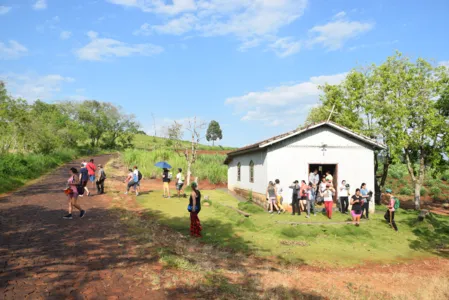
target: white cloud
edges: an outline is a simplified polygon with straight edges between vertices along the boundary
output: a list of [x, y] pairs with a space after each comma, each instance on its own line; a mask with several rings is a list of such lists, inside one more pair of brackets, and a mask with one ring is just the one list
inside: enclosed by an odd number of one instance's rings
[[8, 13], [12, 8], [7, 6], [0, 6], [0, 15], [4, 15]]
[[399, 42], [399, 40], [392, 40], [394, 41], [389, 41], [379, 42], [367, 44], [362, 44], [354, 46], [347, 48], [351, 51], [353, 51], [361, 49], [378, 47], [391, 45], [395, 44]]
[[165, 4], [163, 0], [106, 0], [109, 2], [115, 4], [121, 5], [127, 7], [134, 7], [140, 9], [145, 12], [159, 13], [163, 14], [174, 15], [187, 11], [191, 11], [196, 9], [196, 5], [194, 0], [172, 0], [172, 4]]
[[244, 114], [241, 120], [246, 121], [258, 121], [270, 126], [287, 125], [296, 125], [301, 123], [305, 118], [310, 108], [317, 104], [321, 93], [319, 86], [325, 83], [334, 84], [338, 84], [346, 77], [347, 73], [334, 74], [336, 75], [311, 77], [308, 82], [281, 85], [276, 87], [269, 88], [265, 91], [251, 92], [245, 95], [226, 99], [225, 104], [229, 105], [233, 105], [239, 114]]
[[18, 42], [14, 40], [11, 40], [7, 43], [0, 42], [0, 60], [3, 60], [16, 59], [27, 54], [28, 53], [28, 49], [24, 46]]
[[37, 0], [33, 6], [33, 9], [38, 10], [43, 10], [47, 8], [47, 5], [46, 0]]
[[334, 20], [326, 24], [313, 27], [309, 32], [313, 37], [308, 41], [309, 46], [317, 45], [321, 45], [329, 50], [336, 50], [341, 48], [347, 40], [358, 36], [374, 28], [374, 23], [365, 22], [351, 21], [344, 19], [346, 13], [340, 12], [334, 16]]
[[[162, 24], [143, 24], [140, 29], [136, 30], [135, 34], [149, 35], [153, 33], [178, 35], [187, 34], [209, 37], [218, 36], [234, 36], [242, 42], [241, 51], [257, 46], [266, 41], [273, 42], [279, 30], [302, 16], [307, 5], [307, 0], [200, 0], [196, 1], [190, 0], [173, 0], [173, 5], [166, 5], [162, 0], [108, 0], [109, 2], [131, 7], [138, 7], [144, 11], [169, 15], [168, 21]], [[162, 10], [162, 6], [172, 8]]]
[[441, 61], [437, 64], [440, 66], [444, 66], [448, 68], [449, 68], [449, 60], [447, 61]]
[[268, 46], [280, 57], [286, 57], [294, 54], [300, 51], [301, 47], [301, 42], [291, 37], [287, 37], [283, 38], [279, 38], [273, 43]]
[[0, 74], [0, 79], [6, 83], [8, 91], [15, 97], [20, 97], [31, 102], [38, 99], [43, 100], [50, 100], [54, 95], [60, 91], [63, 84], [74, 82], [74, 78], [67, 77], [57, 74], [53, 74], [41, 76], [37, 74], [33, 73], [21, 74], [9, 73], [7, 74]]
[[63, 31], [60, 33], [60, 37], [62, 40], [66, 40], [69, 39], [72, 35], [73, 34], [69, 31]]
[[159, 46], [151, 44], [129, 44], [116, 40], [108, 38], [100, 38], [97, 32], [89, 31], [87, 34], [91, 41], [85, 46], [77, 50], [76, 53], [79, 59], [84, 60], [99, 61], [114, 57], [127, 57], [133, 55], [138, 55], [149, 56], [161, 53], [164, 49]]

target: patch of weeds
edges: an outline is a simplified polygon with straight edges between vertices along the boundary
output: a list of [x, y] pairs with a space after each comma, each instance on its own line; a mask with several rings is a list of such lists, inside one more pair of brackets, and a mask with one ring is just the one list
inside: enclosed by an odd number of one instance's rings
[[158, 249], [159, 259], [159, 260], [165, 267], [169, 268], [185, 270], [193, 271], [198, 269], [199, 267], [195, 264], [180, 256], [170, 251], [169, 249], [165, 248], [162, 248]]
[[206, 202], [207, 204], [208, 202], [209, 206], [212, 206], [212, 201], [208, 199], [207, 200], [203, 200], [202, 203], [203, 206]]
[[238, 203], [238, 207], [239, 209], [248, 213], [253, 213], [253, 214], [257, 213], [264, 212], [264, 209], [261, 207], [249, 201], [245, 202], [240, 202]]
[[257, 299], [256, 290], [256, 285], [254, 280], [250, 277], [246, 277], [243, 282], [235, 283], [231, 282], [231, 280], [225, 276], [217, 272], [206, 274], [202, 287], [209, 299]]
[[407, 187], [405, 187], [403, 188], [399, 191], [400, 196], [401, 195], [412, 195], [413, 191], [409, 188]]

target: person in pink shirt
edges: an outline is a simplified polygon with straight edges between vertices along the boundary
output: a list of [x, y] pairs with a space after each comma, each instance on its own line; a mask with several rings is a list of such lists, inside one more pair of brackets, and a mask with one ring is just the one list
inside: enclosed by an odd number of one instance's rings
[[89, 179], [91, 183], [91, 187], [94, 188], [95, 186], [95, 179], [96, 167], [92, 158], [87, 165], [86, 166], [86, 167], [88, 171]]
[[79, 179], [78, 172], [76, 168], [71, 168], [70, 171], [70, 176], [68, 180], [67, 181], [67, 185], [69, 189], [70, 192], [67, 193], [68, 199], [68, 214], [63, 217], [65, 219], [72, 219], [72, 211], [73, 207], [77, 208], [80, 212], [80, 218], [83, 218], [86, 212], [81, 207], [78, 203], [78, 199], [79, 193], [78, 187], [81, 189], [85, 189], [80, 184]]
[[387, 210], [385, 215], [384, 216], [385, 220], [393, 227], [395, 231], [398, 231], [398, 228], [396, 224], [394, 219], [395, 215], [395, 207], [394, 209], [395, 204], [395, 200], [392, 194], [392, 190], [391, 189], [387, 189], [386, 192], [388, 200], [388, 205], [387, 203], [388, 210]]

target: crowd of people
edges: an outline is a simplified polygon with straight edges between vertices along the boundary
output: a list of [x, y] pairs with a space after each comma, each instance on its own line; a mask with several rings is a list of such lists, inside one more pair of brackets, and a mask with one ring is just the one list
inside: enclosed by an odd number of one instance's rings
[[[328, 171], [320, 178], [317, 169], [309, 174], [309, 182], [295, 180], [289, 187], [292, 191], [291, 199], [292, 215], [301, 215], [301, 211], [306, 214], [306, 218], [310, 218], [312, 213], [315, 217], [317, 213], [317, 205], [324, 205], [324, 210], [328, 219], [332, 219], [334, 199], [336, 200], [340, 213], [345, 214], [349, 214], [349, 205], [351, 205], [351, 209], [350, 213], [355, 226], [360, 226], [360, 219], [364, 218], [369, 220], [369, 210], [373, 195], [372, 191], [368, 190], [366, 183], [362, 183], [360, 188], [356, 188], [354, 194], [351, 195], [350, 186], [344, 179], [338, 187], [339, 195], [337, 199], [337, 187], [334, 187], [332, 174]], [[275, 210], [280, 214], [285, 212], [283, 200], [283, 195], [284, 191], [279, 179], [269, 182], [266, 190], [267, 208], [269, 213], [273, 214]], [[387, 189], [386, 193], [388, 200], [388, 209], [385, 218], [396, 231], [398, 230], [394, 218], [395, 207], [398, 207], [398, 203], [393, 196], [391, 189]]]
[[79, 172], [75, 167], [70, 168], [69, 172], [70, 176], [67, 181], [67, 187], [64, 191], [67, 196], [68, 202], [68, 214], [62, 217], [65, 219], [73, 219], [73, 208], [79, 209], [80, 213], [79, 217], [83, 218], [86, 213], [78, 202], [79, 197], [88, 196], [91, 194], [88, 187], [88, 182], [91, 181], [90, 187], [92, 188], [97, 187], [97, 194], [104, 194], [104, 182], [106, 179], [106, 174], [101, 163], [97, 167], [92, 159], [88, 162], [84, 161], [81, 163]]

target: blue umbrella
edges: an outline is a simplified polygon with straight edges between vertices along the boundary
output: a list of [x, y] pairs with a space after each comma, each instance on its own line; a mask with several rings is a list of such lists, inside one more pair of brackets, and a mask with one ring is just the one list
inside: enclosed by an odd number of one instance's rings
[[173, 168], [166, 162], [164, 161], [162, 162], [158, 162], [154, 165], [157, 167], [169, 169]]

